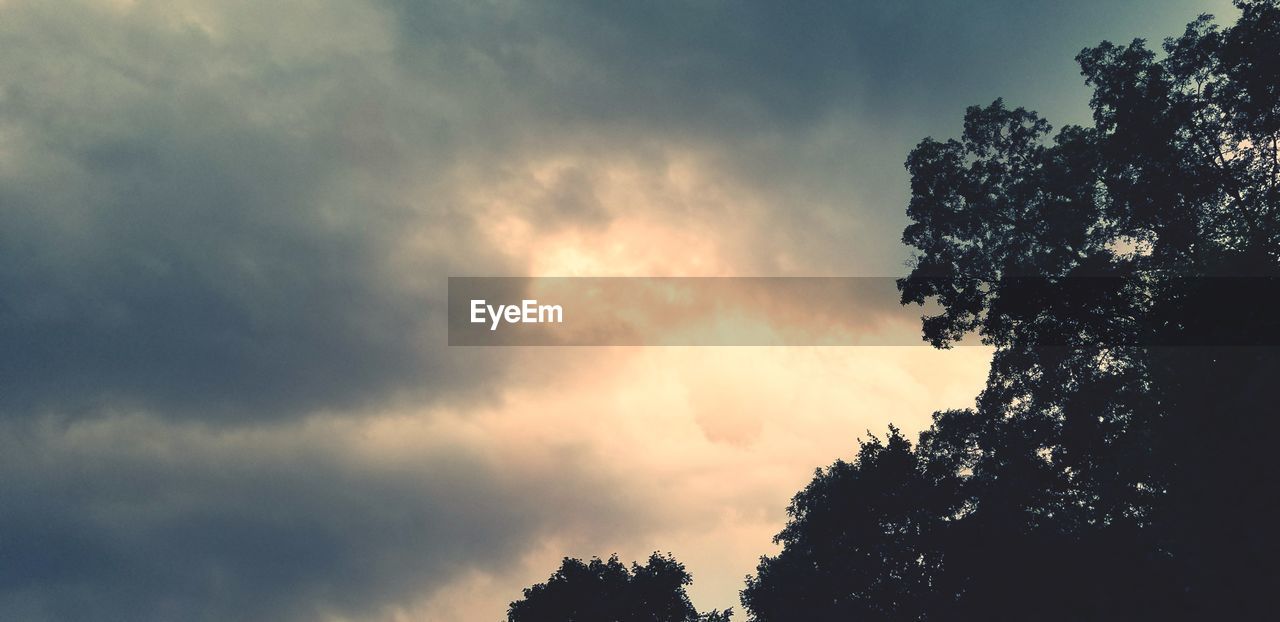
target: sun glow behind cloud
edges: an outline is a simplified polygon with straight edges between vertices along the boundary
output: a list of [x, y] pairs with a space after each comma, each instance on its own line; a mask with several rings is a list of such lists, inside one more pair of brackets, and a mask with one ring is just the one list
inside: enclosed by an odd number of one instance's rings
[[[893, 422], [909, 432], [923, 428], [934, 409], [969, 406], [983, 379], [989, 352], [984, 347], [937, 351], [924, 347], [601, 347], [593, 348], [499, 348], [516, 371], [494, 405], [473, 412], [427, 415], [429, 422], [453, 421], [455, 435], [484, 448], [510, 473], [554, 473], [587, 468], [611, 494], [620, 514], [611, 515], [581, 498], [559, 504], [568, 525], [505, 577], [480, 574], [423, 607], [428, 611], [487, 611], [496, 618], [521, 586], [543, 579], [561, 556], [619, 555], [636, 560], [655, 550], [672, 551], [697, 577], [692, 591], [700, 608], [735, 606], [737, 590], [784, 521], [783, 508], [816, 467], [851, 455], [858, 439]], [[505, 185], [481, 185], [470, 193], [479, 230], [516, 265], [532, 276], [754, 276], [770, 265], [752, 252], [771, 232], [759, 227], [759, 215], [771, 209], [767, 199], [715, 176], [689, 155], [659, 160], [657, 166], [559, 157], [530, 167]], [[389, 448], [439, 435], [437, 431], [411, 433], [416, 417], [382, 430]], [[560, 221], [545, 217], [574, 182], [575, 209], [591, 217]], [[770, 331], [807, 318], [782, 314], [757, 329]], [[831, 267], [795, 265], [796, 274], [822, 273]], [[721, 330], [744, 330], [733, 318], [720, 318]], [[690, 330], [717, 330], [717, 326], [694, 326]]]
[[763, 208], [759, 200], [742, 192], [728, 192], [723, 181], [700, 169], [693, 154], [662, 154], [655, 162], [641, 161], [622, 152], [616, 154], [554, 157], [524, 165], [493, 186], [482, 182], [466, 194], [472, 203], [475, 217], [491, 244], [525, 266], [526, 276], [734, 276], [753, 266], [729, 255], [726, 245], [743, 242], [738, 234], [750, 229], [743, 219]]

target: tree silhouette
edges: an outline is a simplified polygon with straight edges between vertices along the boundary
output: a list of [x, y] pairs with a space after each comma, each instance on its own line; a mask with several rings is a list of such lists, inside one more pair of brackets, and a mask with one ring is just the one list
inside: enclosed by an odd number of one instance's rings
[[560, 567], [547, 581], [525, 589], [523, 599], [511, 603], [508, 612], [508, 622], [730, 622], [732, 609], [699, 614], [689, 600], [686, 590], [692, 579], [684, 566], [671, 557], [654, 553], [643, 566], [633, 562], [630, 568], [621, 563], [615, 554], [605, 561], [595, 557], [588, 562], [565, 557]]
[[762, 560], [757, 577], [749, 578], [741, 600], [756, 619], [791, 620], [913, 619], [932, 609], [937, 593], [930, 585], [940, 561], [934, 540], [943, 517], [957, 509], [945, 506], [956, 496], [947, 489], [957, 484], [953, 472], [927, 468], [898, 430], [892, 428], [885, 442], [873, 436], [862, 445], [854, 463], [839, 461], [824, 470], [820, 469], [809, 486], [795, 496], [787, 511], [792, 520], [774, 540], [785, 547], [779, 556]]
[[903, 303], [937, 302], [939, 312], [922, 321], [925, 340], [947, 348], [972, 333], [995, 350], [988, 381], [973, 410], [940, 412], [913, 449], [895, 431], [886, 445], [871, 441], [853, 466], [836, 463], [794, 499], [779, 556], [765, 557], [742, 595], [751, 620], [1106, 619], [1256, 619], [1274, 616], [1280, 510], [1274, 379], [1280, 377], [1276, 315], [1280, 266], [1280, 2], [1238, 1], [1242, 16], [1234, 26], [1220, 30], [1204, 15], [1166, 43], [1160, 58], [1140, 40], [1085, 49], [1077, 58], [1092, 92], [1093, 126], [1069, 126], [1056, 133], [1037, 114], [1002, 103], [968, 109], [960, 140], [923, 140], [907, 159], [912, 193], [904, 242], [917, 250], [912, 273], [899, 282]]

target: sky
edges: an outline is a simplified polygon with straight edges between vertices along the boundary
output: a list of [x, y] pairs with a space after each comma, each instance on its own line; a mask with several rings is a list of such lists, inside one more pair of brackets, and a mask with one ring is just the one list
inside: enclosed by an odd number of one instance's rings
[[0, 0], [0, 619], [499, 621], [522, 588], [549, 576], [563, 556], [645, 559], [654, 550], [673, 553], [695, 575], [691, 593], [699, 609], [737, 607], [737, 591], [786, 519], [786, 504], [819, 467], [852, 455], [858, 440], [894, 424], [913, 434], [939, 409], [970, 407], [985, 378], [990, 351], [980, 347], [704, 347], [470, 348], [445, 345], [448, 276], [900, 276], [911, 254], [900, 242], [909, 190], [902, 162], [919, 139], [957, 135], [965, 106], [1004, 100], [1041, 112], [1054, 126], [1089, 122], [1088, 92], [1072, 58], [1088, 44], [1175, 35], [1200, 12], [1232, 17], [1227, 1], [863, 1], [834, 3], [323, 0], [297, 1]]

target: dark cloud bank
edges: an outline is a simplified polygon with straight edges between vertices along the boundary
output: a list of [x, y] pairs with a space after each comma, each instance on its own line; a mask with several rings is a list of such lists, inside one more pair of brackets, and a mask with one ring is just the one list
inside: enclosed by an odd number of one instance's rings
[[460, 452], [444, 453], [421, 466], [436, 477], [362, 467], [305, 447], [212, 439], [189, 430], [154, 427], [144, 420], [124, 420], [84, 427], [45, 426], [7, 434], [0, 442], [0, 468], [5, 469], [4, 508], [0, 515], [4, 563], [0, 570], [0, 616], [13, 620], [307, 620], [341, 612], [375, 612], [412, 592], [445, 582], [456, 572], [495, 565], [521, 552], [525, 538], [545, 531], [547, 519], [532, 491], [518, 482], [498, 484], [482, 459]]
[[[539, 480], [507, 481], [463, 451], [429, 457], [419, 472], [384, 471], [351, 462], [333, 448], [228, 442], [225, 435], [294, 423], [317, 413], [357, 413], [389, 404], [481, 399], [504, 373], [497, 357], [443, 348], [443, 278], [450, 273], [504, 273], [510, 267], [490, 261], [449, 186], [450, 172], [573, 136], [683, 137], [734, 153], [726, 168], [767, 184], [828, 187], [875, 210], [849, 214], [888, 250], [901, 218], [900, 162], [910, 142], [954, 126], [962, 106], [1019, 89], [1051, 100], [1078, 82], [1059, 83], [1072, 51], [1103, 37], [1146, 29], [1156, 12], [1190, 20], [1199, 3], [933, 3], [860, 2], [790, 8], [782, 3], [674, 3], [660, 7], [594, 3], [326, 3], [277, 9], [139, 5], [126, 11], [86, 4], [10, 2], [0, 8], [0, 475], [0, 619], [245, 620], [309, 619], [330, 612], [367, 616], [436, 588], [467, 568], [493, 569], [516, 557], [556, 523]], [[863, 136], [891, 139], [837, 144], [843, 158], [800, 170], [825, 121], [845, 114]], [[444, 230], [450, 242], [399, 260], [406, 230]]]

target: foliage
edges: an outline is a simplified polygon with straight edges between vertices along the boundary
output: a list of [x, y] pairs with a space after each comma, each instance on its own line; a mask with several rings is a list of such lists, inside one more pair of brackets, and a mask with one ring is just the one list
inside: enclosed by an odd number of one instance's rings
[[643, 566], [633, 562], [630, 569], [613, 556], [606, 560], [594, 558], [587, 562], [565, 557], [560, 567], [547, 581], [525, 589], [523, 599], [510, 604], [507, 622], [729, 622], [733, 610], [715, 611], [700, 615], [692, 605], [685, 590], [692, 580], [684, 566], [671, 557], [654, 553]]
[[1093, 126], [1068, 126], [1050, 138], [1051, 126], [1032, 112], [995, 103], [968, 109], [961, 139], [922, 141], [907, 160], [912, 193], [904, 242], [917, 250], [912, 273], [899, 283], [904, 303], [937, 302], [939, 312], [922, 320], [925, 340], [947, 348], [972, 334], [996, 349], [986, 387], [973, 410], [941, 412], [913, 449], [895, 430], [886, 442], [865, 442], [855, 464], [835, 463], [794, 499], [778, 556], [764, 557], [742, 596], [751, 620], [1124, 619], [1250, 619], [1268, 616], [1275, 587], [1280, 495], [1274, 451], [1276, 411], [1270, 385], [1280, 372], [1278, 349], [1248, 344], [1275, 344], [1276, 279], [1280, 269], [1280, 3], [1262, 0], [1237, 3], [1243, 14], [1237, 24], [1221, 30], [1205, 15], [1166, 43], [1160, 58], [1140, 40], [1085, 49], [1077, 58], [1092, 92]]

